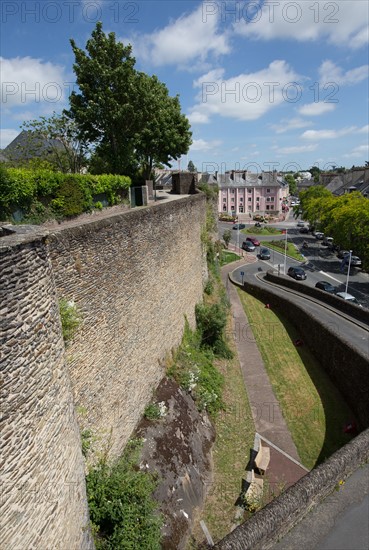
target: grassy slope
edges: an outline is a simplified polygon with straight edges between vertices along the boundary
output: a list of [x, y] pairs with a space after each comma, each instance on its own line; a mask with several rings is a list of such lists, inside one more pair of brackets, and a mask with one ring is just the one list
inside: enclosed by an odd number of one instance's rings
[[322, 461], [348, 441], [350, 437], [343, 433], [343, 425], [353, 418], [353, 414], [334, 385], [306, 346], [296, 347], [293, 342], [297, 339], [303, 339], [303, 330], [300, 334], [293, 326], [284, 319], [265, 307], [262, 303], [239, 289], [240, 297], [252, 327], [275, 393], [278, 400], [303, 464], [310, 469]]

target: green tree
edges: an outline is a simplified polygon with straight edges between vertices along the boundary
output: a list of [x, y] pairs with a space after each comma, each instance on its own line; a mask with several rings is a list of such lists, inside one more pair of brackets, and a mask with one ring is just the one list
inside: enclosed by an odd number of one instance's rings
[[192, 142], [189, 122], [186, 116], [182, 114], [178, 96], [170, 97], [166, 85], [158, 80], [155, 75], [150, 77], [144, 73], [137, 73], [136, 79], [137, 93], [136, 97], [137, 131], [134, 137], [134, 148], [140, 171], [144, 179], [150, 179], [153, 167], [159, 164], [170, 166], [170, 162], [179, 158], [182, 154], [186, 154]]
[[297, 192], [297, 184], [295, 179], [293, 175], [292, 174], [288, 174], [284, 176], [285, 181], [288, 183], [289, 187], [289, 191], [291, 195], [295, 195]]
[[191, 134], [188, 119], [182, 114], [178, 96], [170, 97], [166, 86], [155, 76], [149, 76], [144, 73], [136, 71], [131, 45], [125, 46], [116, 40], [115, 33], [105, 34], [99, 21], [86, 45], [86, 52], [77, 47], [75, 41], [70, 40], [75, 57], [74, 69], [80, 91], [71, 93], [69, 115], [75, 120], [82, 137], [95, 148], [91, 161], [92, 170], [137, 176], [144, 180], [150, 178], [154, 166], [158, 164], [170, 165], [170, 161], [176, 159], [187, 152], [191, 143]]
[[37, 156], [40, 160], [45, 159], [56, 169], [63, 172], [79, 173], [82, 167], [86, 165], [86, 144], [78, 138], [78, 129], [74, 121], [64, 113], [59, 115], [54, 112], [49, 118], [42, 116], [38, 119], [26, 121], [22, 124], [22, 128], [27, 131], [28, 135], [24, 147], [33, 146], [33, 154]]
[[75, 62], [73, 66], [80, 92], [73, 91], [70, 97], [70, 109], [68, 114], [77, 124], [81, 138], [96, 147], [95, 154], [104, 168], [109, 167], [107, 171], [119, 174], [127, 174], [132, 167], [134, 148], [133, 140], [136, 129], [135, 97], [136, 91], [135, 80], [136, 74], [134, 68], [135, 60], [132, 56], [132, 50], [131, 45], [125, 46], [120, 42], [116, 42], [115, 33], [110, 33], [107, 37], [102, 30], [102, 23], [98, 22], [91, 36], [86, 45], [86, 52], [78, 48], [74, 40], [70, 40], [75, 58]]
[[226, 229], [223, 234], [223, 239], [226, 246], [226, 248], [228, 248], [230, 240], [231, 240], [231, 231], [228, 229]]
[[190, 172], [197, 172], [197, 169], [192, 160], [191, 159], [188, 163], [187, 170]]

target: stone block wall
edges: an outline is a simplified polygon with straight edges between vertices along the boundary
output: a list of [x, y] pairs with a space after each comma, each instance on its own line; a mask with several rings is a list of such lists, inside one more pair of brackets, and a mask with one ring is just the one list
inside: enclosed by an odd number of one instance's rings
[[1, 547], [13, 550], [32, 549], [81, 549], [94, 548], [89, 532], [83, 461], [79, 431], [74, 410], [69, 377], [65, 363], [57, 296], [44, 234], [31, 231], [24, 234], [0, 238], [0, 259], [1, 367], [2, 377], [1, 400], [1, 496], [0, 527]]
[[57, 289], [59, 296], [74, 301], [84, 320], [73, 341], [66, 349], [76, 408], [81, 429], [89, 428], [93, 432], [92, 460], [98, 451], [108, 449], [112, 457], [120, 454], [164, 373], [163, 360], [181, 341], [186, 316], [190, 324], [194, 325], [194, 307], [202, 298], [205, 259], [200, 237], [201, 227], [205, 219], [205, 197], [201, 194], [188, 198], [178, 198], [165, 203], [160, 201], [150, 207], [130, 211], [95, 222], [60, 230], [49, 236], [49, 248]]

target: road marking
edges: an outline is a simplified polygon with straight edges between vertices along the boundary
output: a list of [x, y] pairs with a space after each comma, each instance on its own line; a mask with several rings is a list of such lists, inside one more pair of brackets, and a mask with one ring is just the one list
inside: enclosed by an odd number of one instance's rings
[[343, 284], [343, 282], [330, 275], [323, 271], [320, 271], [318, 272], [332, 279], [341, 284]]

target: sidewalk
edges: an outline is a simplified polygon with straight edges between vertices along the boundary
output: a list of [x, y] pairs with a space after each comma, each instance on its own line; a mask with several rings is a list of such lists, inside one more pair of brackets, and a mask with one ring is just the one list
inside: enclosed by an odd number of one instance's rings
[[278, 478], [291, 485], [308, 472], [301, 464], [298, 453], [282, 414], [279, 404], [275, 396], [260, 353], [242, 305], [239, 299], [236, 287], [228, 278], [228, 274], [236, 268], [246, 264], [245, 259], [225, 265], [221, 270], [221, 275], [232, 307], [234, 334], [240, 365], [252, 412], [256, 432], [273, 444], [273, 460], [270, 464], [269, 473], [275, 483]]

